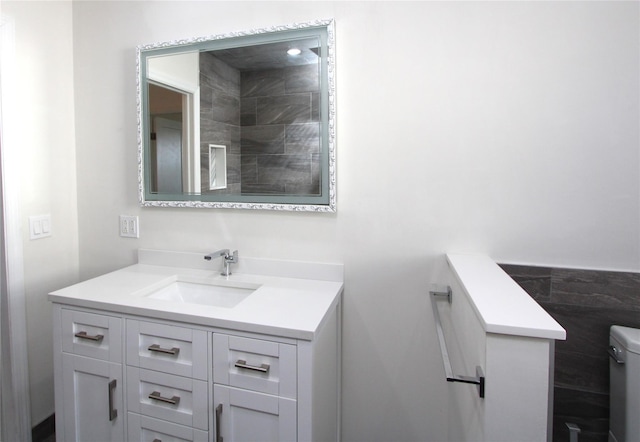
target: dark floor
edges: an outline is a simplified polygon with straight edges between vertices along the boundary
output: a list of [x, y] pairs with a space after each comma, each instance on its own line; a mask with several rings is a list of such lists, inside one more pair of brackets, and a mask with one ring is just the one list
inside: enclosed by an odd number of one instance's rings
[[35, 426], [32, 430], [32, 442], [55, 442], [55, 415], [52, 415], [39, 424]]

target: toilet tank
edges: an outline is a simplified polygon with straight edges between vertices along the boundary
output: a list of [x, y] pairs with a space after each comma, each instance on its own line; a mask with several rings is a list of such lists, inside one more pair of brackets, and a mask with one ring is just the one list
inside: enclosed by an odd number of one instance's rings
[[640, 442], [640, 329], [626, 327], [614, 325], [610, 329], [609, 349], [610, 361], [610, 421], [609, 442]]

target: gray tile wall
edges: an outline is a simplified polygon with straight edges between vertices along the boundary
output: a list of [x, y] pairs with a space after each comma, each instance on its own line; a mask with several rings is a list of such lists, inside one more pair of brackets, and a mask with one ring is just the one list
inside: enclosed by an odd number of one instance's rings
[[[209, 53], [200, 53], [201, 110], [201, 172], [203, 193], [241, 193], [313, 195], [320, 195], [320, 179], [319, 86], [317, 65], [298, 66], [276, 69], [242, 72], [232, 68]], [[227, 146], [227, 189], [212, 191], [208, 189], [208, 144], [221, 144]]]
[[[201, 144], [201, 193], [230, 193], [239, 194], [241, 190], [241, 151], [240, 147], [241, 131], [240, 123], [241, 119], [240, 104], [240, 72], [221, 61], [210, 53], [202, 52], [200, 58], [200, 117], [201, 125], [200, 130]], [[209, 190], [209, 144], [225, 145], [227, 149], [227, 189]]]
[[242, 157], [241, 168], [243, 193], [300, 194], [311, 195], [320, 195], [319, 161], [320, 143], [318, 101], [318, 65], [309, 65], [276, 69], [242, 72], [241, 77], [241, 108], [240, 117], [242, 128], [240, 144]]
[[609, 363], [607, 355], [609, 328], [612, 324], [640, 328], [640, 273], [581, 270], [528, 266], [500, 265], [504, 270], [552, 316], [567, 330], [567, 341], [557, 341], [555, 354], [554, 417], [554, 441], [569, 441], [569, 434], [565, 422], [577, 423], [581, 427], [580, 442], [606, 442], [608, 431], [609, 403]]

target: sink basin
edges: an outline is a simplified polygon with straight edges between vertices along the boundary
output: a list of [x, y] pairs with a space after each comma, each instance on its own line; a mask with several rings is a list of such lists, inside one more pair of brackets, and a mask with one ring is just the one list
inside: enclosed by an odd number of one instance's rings
[[179, 303], [204, 305], [227, 308], [232, 308], [252, 294], [259, 286], [247, 284], [236, 285], [208, 282], [202, 282], [179, 279], [177, 279], [145, 296], [152, 299], [171, 301]]

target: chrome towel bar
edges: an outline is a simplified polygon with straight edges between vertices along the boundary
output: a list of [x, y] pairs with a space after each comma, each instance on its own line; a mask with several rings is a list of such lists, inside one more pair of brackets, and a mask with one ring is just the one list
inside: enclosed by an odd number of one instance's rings
[[480, 366], [476, 366], [476, 377], [457, 375], [454, 376], [447, 348], [442, 325], [437, 304], [437, 301], [446, 299], [450, 305], [452, 302], [452, 291], [450, 287], [447, 287], [447, 292], [429, 291], [437, 334], [440, 348], [447, 382], [457, 382], [477, 385], [480, 399], [485, 397], [485, 379], [483, 371]]

